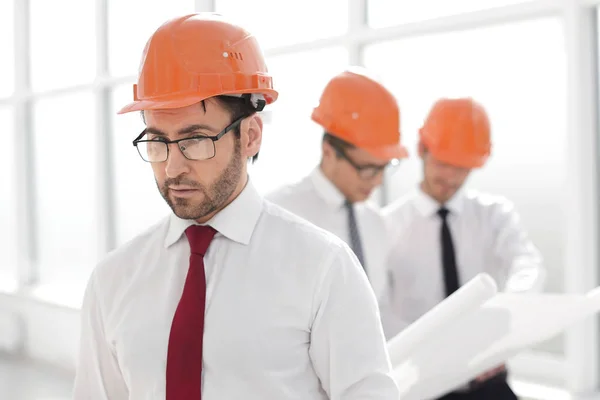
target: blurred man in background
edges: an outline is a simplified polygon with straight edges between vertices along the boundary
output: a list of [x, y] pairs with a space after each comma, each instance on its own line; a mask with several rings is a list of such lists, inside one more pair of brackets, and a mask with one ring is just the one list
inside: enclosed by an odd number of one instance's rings
[[340, 239], [263, 200], [247, 175], [247, 160], [259, 153], [262, 137], [262, 119], [256, 114], [278, 98], [256, 39], [242, 28], [214, 14], [200, 14], [174, 18], [159, 27], [145, 47], [133, 101], [119, 112], [143, 112], [146, 128], [133, 142], [144, 161], [150, 162], [159, 190], [174, 213], [108, 256], [95, 268], [87, 288], [83, 307], [80, 353], [74, 391], [74, 399], [114, 400], [163, 399], [171, 400], [282, 399], [365, 399], [398, 400], [399, 393], [391, 371], [375, 297], [354, 255]]
[[385, 282], [383, 273], [389, 249], [389, 244], [384, 223], [377, 208], [367, 201], [373, 192], [382, 182], [385, 170], [397, 164], [399, 159], [407, 157], [407, 150], [401, 145], [399, 108], [395, 98], [381, 83], [369, 76], [366, 70], [359, 68], [349, 68], [331, 79], [322, 93], [319, 104], [312, 113], [312, 119], [324, 129], [321, 163], [306, 177], [299, 182], [281, 188], [267, 195], [268, 199], [343, 239], [354, 251], [364, 268], [376, 293], [380, 293]]
[[[545, 275], [540, 254], [529, 238], [512, 203], [504, 198], [465, 189], [464, 185], [471, 171], [484, 165], [491, 151], [490, 127], [488, 115], [482, 106], [470, 98], [453, 99], [442, 99], [435, 103], [420, 131], [419, 154], [423, 162], [423, 179], [415, 191], [387, 207], [384, 211], [393, 245], [388, 266], [388, 284], [384, 293], [381, 306], [383, 323], [388, 339], [394, 336], [479, 273], [489, 273], [496, 281], [499, 288], [512, 292], [540, 291]], [[479, 377], [468, 387], [446, 395], [442, 399], [501, 400], [516, 399], [506, 380], [506, 369], [502, 366]]]

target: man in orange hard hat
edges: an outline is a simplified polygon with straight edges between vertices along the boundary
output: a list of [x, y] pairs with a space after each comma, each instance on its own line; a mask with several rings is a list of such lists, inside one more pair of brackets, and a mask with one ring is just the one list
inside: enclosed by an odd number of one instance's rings
[[400, 114], [397, 102], [393, 95], [364, 69], [353, 67], [342, 72], [331, 79], [322, 93], [319, 104], [312, 113], [312, 119], [324, 129], [321, 164], [310, 175], [299, 182], [281, 188], [266, 197], [272, 201], [315, 224], [335, 234], [346, 242], [356, 254], [368, 275], [377, 295], [382, 288], [385, 280], [382, 274], [389, 249], [385, 225], [377, 209], [366, 202], [375, 188], [381, 184], [385, 170], [408, 155], [400, 140]]
[[261, 198], [247, 174], [247, 160], [259, 153], [263, 124], [257, 113], [278, 98], [258, 44], [252, 34], [215, 14], [193, 14], [169, 20], [155, 31], [145, 47], [132, 101], [119, 112], [142, 112], [146, 127], [133, 142], [142, 159], [151, 165], [160, 193], [174, 213], [108, 256], [95, 269], [87, 286], [82, 313], [81, 347], [74, 389], [74, 399], [121, 400], [129, 399], [206, 400], [243, 399], [398, 399], [399, 393], [390, 372], [391, 368], [375, 297], [358, 261], [342, 241]]
[[[464, 184], [472, 169], [483, 167], [491, 151], [490, 127], [488, 115], [482, 106], [470, 98], [445, 98], [435, 103], [420, 131], [419, 154], [423, 161], [423, 178], [417, 190], [392, 204], [384, 211], [394, 244], [388, 266], [390, 280], [382, 299], [382, 317], [387, 337], [391, 338], [479, 273], [489, 273], [496, 281], [501, 289], [515, 292], [540, 291], [545, 275], [540, 255], [526, 233], [513, 204], [504, 198], [464, 189]], [[447, 395], [442, 399], [500, 400], [517, 399], [506, 382], [506, 370], [502, 366], [479, 377], [468, 386]]]

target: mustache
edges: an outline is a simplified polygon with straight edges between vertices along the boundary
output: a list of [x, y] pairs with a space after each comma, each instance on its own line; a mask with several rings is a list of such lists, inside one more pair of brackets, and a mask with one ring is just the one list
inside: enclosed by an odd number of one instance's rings
[[454, 182], [449, 181], [442, 179], [436, 179], [435, 182], [439, 184], [446, 185], [444, 186], [456, 187], [458, 184]]
[[163, 187], [166, 191], [170, 186], [177, 186], [182, 185], [192, 187], [192, 188], [204, 190], [204, 186], [197, 182], [192, 180], [187, 179], [184, 177], [177, 177], [175, 178], [170, 178], [166, 179], [163, 183]]

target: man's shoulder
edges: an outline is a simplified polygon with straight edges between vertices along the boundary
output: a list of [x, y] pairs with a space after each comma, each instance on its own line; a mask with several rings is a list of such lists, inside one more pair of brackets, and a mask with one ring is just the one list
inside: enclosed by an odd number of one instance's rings
[[410, 234], [410, 228], [415, 219], [416, 213], [414, 212], [415, 208], [414, 202], [416, 198], [416, 192], [412, 191], [398, 198], [386, 206], [381, 211], [381, 216], [384, 222], [388, 236], [393, 243], [396, 243], [402, 235]]
[[282, 265], [290, 271], [289, 276], [304, 277], [310, 276], [317, 280], [321, 280], [324, 276], [332, 271], [358, 271], [362, 269], [356, 256], [345, 241], [329, 231], [325, 230], [273, 203], [265, 202], [264, 210], [257, 228], [260, 252], [276, 263]]
[[291, 203], [297, 203], [299, 196], [304, 196], [308, 195], [313, 191], [307, 176], [297, 181], [283, 185], [267, 193], [264, 198], [270, 202], [284, 206], [284, 207]]
[[464, 196], [465, 200], [475, 213], [479, 215], [485, 215], [489, 217], [495, 217], [503, 215], [505, 216], [509, 216], [516, 213], [516, 208], [514, 203], [506, 197], [501, 195], [489, 193], [472, 189], [465, 190]]
[[265, 232], [271, 232], [279, 237], [276, 240], [288, 242], [290, 246], [299, 246], [306, 247], [308, 251], [314, 251], [337, 248], [344, 248], [345, 242], [329, 231], [323, 229], [283, 207], [268, 200], [265, 200], [261, 222]]
[[169, 224], [169, 217], [165, 217], [128, 241], [111, 251], [102, 258], [95, 268], [94, 272], [97, 278], [102, 280], [109, 279], [109, 281], [117, 277], [131, 274], [139, 262], [136, 262], [142, 254], [155, 250], [157, 246], [163, 246], [166, 234]]
[[381, 209], [381, 215], [386, 218], [391, 217], [395, 217], [400, 215], [405, 214], [412, 208], [414, 199], [416, 198], [416, 192], [412, 191], [411, 192], [403, 195], [394, 200], [387, 205]]
[[360, 202], [358, 207], [355, 208], [359, 221], [364, 220], [368, 221], [369, 226], [373, 229], [383, 229], [385, 224], [385, 220], [384, 209], [379, 205], [371, 201]]

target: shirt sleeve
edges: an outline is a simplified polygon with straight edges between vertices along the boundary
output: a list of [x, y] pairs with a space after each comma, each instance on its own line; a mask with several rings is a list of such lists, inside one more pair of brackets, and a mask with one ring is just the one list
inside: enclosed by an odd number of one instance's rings
[[495, 252], [500, 261], [500, 282], [504, 282], [504, 286], [498, 284], [505, 292], [541, 292], [544, 286], [546, 274], [541, 255], [536, 247], [530, 239], [528, 234], [521, 222], [520, 217], [511, 203], [507, 202], [497, 208], [492, 221], [492, 225], [495, 232]]
[[399, 289], [393, 279], [392, 271], [388, 270], [386, 281], [383, 291], [379, 300], [379, 306], [382, 324], [386, 340], [390, 340], [411, 324], [411, 322], [403, 318], [404, 311], [401, 296], [399, 296]]
[[[404, 226], [402, 219], [392, 214], [391, 209], [385, 209], [382, 215], [385, 223], [387, 241], [387, 245], [389, 249], [384, 266], [384, 275], [385, 282], [383, 286], [382, 292], [379, 297], [379, 306], [382, 324], [385, 336], [388, 341], [410, 325], [412, 322], [405, 317], [411, 313], [407, 313], [407, 303], [403, 297], [402, 281], [405, 276], [407, 271], [403, 269], [402, 262], [396, 253], [398, 250], [397, 244], [402, 241], [400, 236]], [[410, 282], [410, 279], [404, 279], [406, 282]]]
[[383, 399], [398, 400], [400, 394], [391, 374], [391, 367], [382, 328], [376, 299], [360, 263], [348, 247], [344, 245], [334, 249], [323, 269], [323, 274], [316, 290], [313, 305], [313, 320], [311, 331], [310, 355], [313, 365], [325, 391], [331, 400], [346, 399]]
[[81, 314], [81, 330], [79, 356], [73, 392], [73, 398], [79, 400], [125, 400], [129, 398], [128, 390], [120, 371], [117, 361], [105, 336], [104, 321], [97, 292], [96, 274], [92, 274], [85, 293]]

